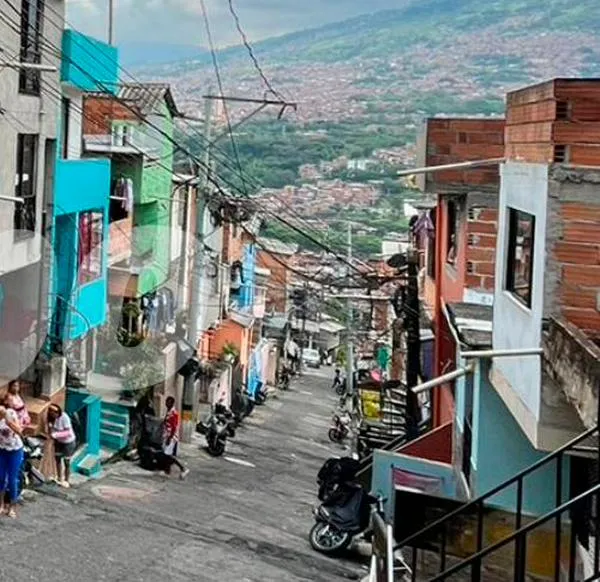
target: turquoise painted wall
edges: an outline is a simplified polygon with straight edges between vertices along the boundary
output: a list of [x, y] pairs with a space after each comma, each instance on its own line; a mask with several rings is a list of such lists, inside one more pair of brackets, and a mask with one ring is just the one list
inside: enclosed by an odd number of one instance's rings
[[[68, 320], [64, 322], [63, 339], [76, 339], [83, 336], [91, 329], [101, 326], [106, 322], [108, 282], [107, 275], [107, 264], [109, 241], [108, 211], [111, 176], [111, 160], [100, 159], [98, 160], [59, 160], [56, 165], [54, 214], [53, 221], [55, 259], [53, 273], [53, 288], [69, 305]], [[78, 284], [76, 259], [79, 247], [78, 227], [80, 212], [95, 211], [104, 213], [104, 242], [102, 250], [102, 275], [95, 281], [82, 285]], [[65, 305], [64, 301], [59, 301], [57, 305]]]
[[449, 499], [456, 499], [456, 478], [452, 466], [424, 460], [417, 458], [381, 450], [374, 451], [371, 487], [372, 494], [378, 494], [388, 499], [385, 505], [386, 520], [392, 521], [394, 513], [393, 501], [394, 497], [393, 476], [392, 469], [397, 468], [417, 474], [442, 480], [443, 495]]
[[61, 81], [69, 84], [83, 91], [108, 91], [116, 95], [118, 87], [118, 72], [119, 62], [118, 49], [107, 44], [72, 30], [64, 30], [62, 39]]
[[[482, 360], [475, 370], [474, 379], [475, 388], [473, 406], [473, 443], [471, 459], [474, 489], [474, 494], [478, 496], [484, 494], [545, 456], [545, 454], [535, 450], [502, 400], [488, 380], [489, 363]], [[541, 515], [555, 507], [555, 486], [556, 466], [554, 462], [527, 476], [524, 482], [524, 498], [523, 507], [525, 512], [534, 515]], [[516, 485], [490, 498], [489, 505], [514, 512], [516, 505]], [[566, 500], [568, 492], [569, 463], [567, 458], [563, 466], [564, 481], [562, 489]]]

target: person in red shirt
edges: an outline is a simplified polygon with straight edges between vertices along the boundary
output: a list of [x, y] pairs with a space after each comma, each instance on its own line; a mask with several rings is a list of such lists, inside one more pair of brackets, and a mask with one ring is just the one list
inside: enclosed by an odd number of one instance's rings
[[180, 470], [180, 479], [184, 480], [190, 471], [177, 459], [178, 445], [178, 438], [180, 422], [180, 417], [178, 412], [175, 407], [175, 399], [170, 395], [165, 402], [167, 410], [163, 423], [163, 453], [165, 457], [165, 474], [170, 475], [172, 465], [175, 464]]

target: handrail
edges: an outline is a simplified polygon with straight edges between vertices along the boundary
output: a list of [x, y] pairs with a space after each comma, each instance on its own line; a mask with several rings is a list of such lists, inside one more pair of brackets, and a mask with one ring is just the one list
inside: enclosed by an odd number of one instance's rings
[[600, 492], [600, 483], [595, 486], [549, 512], [504, 538], [460, 562], [429, 580], [429, 582], [441, 582], [459, 571], [475, 562], [479, 561], [491, 553], [533, 530], [572, 507], [580, 503], [595, 494]]
[[598, 432], [599, 427], [597, 425], [589, 429], [554, 451], [531, 465], [515, 475], [508, 480], [498, 485], [486, 493], [475, 499], [461, 506], [401, 541], [395, 546], [395, 550], [401, 548], [418, 539], [428, 532], [433, 531], [449, 520], [461, 514], [466, 510], [481, 504], [485, 500], [495, 495], [507, 487], [516, 483], [526, 476], [560, 456], [565, 452], [587, 438]]
[[[357, 477], [363, 474], [372, 464], [375, 450], [390, 451], [394, 450], [396, 447], [408, 444], [409, 441], [406, 432], [389, 441], [383, 446], [375, 449], [360, 462], [363, 465], [356, 475]], [[422, 430], [426, 426], [429, 421], [425, 420], [419, 424], [419, 430]], [[425, 436], [426, 433], [421, 433], [418, 437]]]

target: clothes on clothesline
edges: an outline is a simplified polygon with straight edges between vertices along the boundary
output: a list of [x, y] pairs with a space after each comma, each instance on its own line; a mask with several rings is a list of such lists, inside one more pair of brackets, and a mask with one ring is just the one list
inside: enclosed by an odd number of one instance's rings
[[120, 199], [120, 207], [122, 211], [128, 214], [132, 211], [134, 199], [133, 180], [129, 178], [120, 177], [115, 182], [113, 188], [113, 196]]
[[167, 326], [174, 325], [176, 309], [175, 298], [171, 289], [165, 287], [156, 292], [154, 292], [144, 295], [141, 300], [141, 306], [144, 316], [144, 321], [148, 331], [151, 333], [156, 333], [164, 331]]

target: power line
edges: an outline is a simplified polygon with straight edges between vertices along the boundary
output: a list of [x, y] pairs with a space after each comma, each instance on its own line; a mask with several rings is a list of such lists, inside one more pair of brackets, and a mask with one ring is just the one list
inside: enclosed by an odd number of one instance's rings
[[240, 35], [242, 41], [252, 61], [254, 66], [268, 91], [283, 102], [285, 99], [280, 92], [276, 91], [262, 69], [244, 30], [243, 30], [240, 19], [233, 5], [233, 0], [228, 0], [229, 10], [234, 20], [237, 29]]

